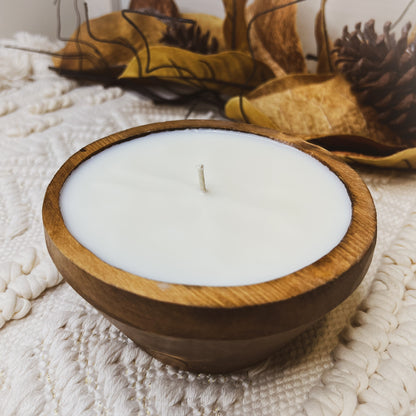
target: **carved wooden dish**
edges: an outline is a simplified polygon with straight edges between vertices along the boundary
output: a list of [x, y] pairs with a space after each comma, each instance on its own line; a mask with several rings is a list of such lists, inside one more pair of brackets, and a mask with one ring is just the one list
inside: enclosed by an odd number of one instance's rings
[[[266, 358], [284, 344], [317, 321], [351, 294], [361, 281], [368, 268], [375, 245], [376, 231], [376, 214], [372, 199], [367, 188], [355, 171], [320, 148], [272, 130], [238, 123], [215, 121], [176, 121], [137, 127], [107, 137], [90, 144], [69, 158], [53, 178], [46, 192], [43, 208], [43, 220], [48, 250], [57, 267], [67, 282], [84, 298], [104, 314], [122, 331], [145, 350], [161, 361], [183, 369], [201, 372], [227, 372], [250, 366]], [[93, 155], [115, 144], [155, 132], [186, 128], [215, 128], [254, 133], [291, 145], [317, 159], [335, 173], [345, 185], [352, 202], [352, 219], [348, 231], [340, 243], [325, 256], [305, 268], [281, 278], [254, 285], [226, 287], [193, 286], [177, 284], [164, 284], [131, 274], [105, 263], [80, 244], [67, 230], [60, 209], [60, 191], [66, 179], [77, 166]]]

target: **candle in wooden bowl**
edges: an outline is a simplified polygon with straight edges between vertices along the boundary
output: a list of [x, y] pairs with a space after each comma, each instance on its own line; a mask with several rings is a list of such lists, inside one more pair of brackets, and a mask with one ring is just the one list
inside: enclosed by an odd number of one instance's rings
[[43, 216], [47, 245], [52, 258], [65, 279], [86, 299], [143, 348], [164, 362], [195, 371], [226, 372], [249, 366], [263, 359], [319, 319], [343, 300], [356, 288], [367, 270], [375, 244], [376, 226], [375, 210], [367, 188], [354, 171], [319, 148], [271, 130], [236, 123], [211, 121], [177, 121], [134, 128], [94, 142], [73, 155], [56, 174], [45, 195]]

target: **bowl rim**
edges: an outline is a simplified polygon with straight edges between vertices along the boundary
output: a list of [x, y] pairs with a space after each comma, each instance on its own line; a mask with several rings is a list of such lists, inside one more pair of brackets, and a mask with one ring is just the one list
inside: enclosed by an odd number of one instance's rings
[[[55, 174], [46, 191], [42, 210], [44, 227], [48, 248], [51, 253], [51, 247], [80, 269], [104, 284], [134, 296], [164, 303], [201, 308], [233, 308], [252, 307], [285, 301], [311, 293], [323, 286], [335, 284], [339, 278], [347, 274], [349, 279], [354, 279], [348, 271], [363, 260], [374, 247], [376, 234], [376, 214], [374, 204], [368, 189], [357, 173], [350, 167], [327, 151], [298, 138], [269, 129], [248, 124], [214, 120], [181, 120], [152, 124], [136, 127], [116, 133], [91, 143], [79, 150], [68, 159]], [[230, 130], [256, 134], [294, 147], [310, 155], [329, 168], [344, 184], [351, 200], [352, 208], [351, 222], [342, 241], [327, 254], [310, 265], [283, 277], [251, 285], [222, 287], [187, 285], [172, 283], [163, 283], [129, 273], [104, 262], [83, 246], [71, 235], [64, 223], [59, 204], [60, 191], [66, 179], [75, 168], [92, 156], [116, 144], [146, 136], [156, 131], [208, 128]], [[360, 275], [348, 284], [349, 288], [345, 293], [340, 294], [340, 301], [346, 298], [358, 285], [362, 278]]]

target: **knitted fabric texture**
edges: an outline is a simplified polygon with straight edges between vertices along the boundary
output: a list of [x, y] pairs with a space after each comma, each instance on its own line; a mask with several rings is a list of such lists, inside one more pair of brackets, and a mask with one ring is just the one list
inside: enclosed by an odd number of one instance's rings
[[[47, 68], [51, 61], [47, 56], [0, 48], [0, 395], [0, 416], [54, 415], [236, 415], [276, 416], [281, 415], [401, 415], [416, 414], [416, 174], [411, 172], [359, 169], [372, 194], [378, 213], [378, 239], [373, 262], [362, 284], [350, 297], [318, 323], [257, 367], [229, 375], [209, 375], [184, 372], [158, 362], [134, 344], [63, 282], [45, 251], [41, 218], [41, 208], [44, 192], [55, 171], [75, 151], [94, 140], [120, 130], [152, 122], [184, 118], [189, 110], [184, 107], [156, 106], [136, 94], [114, 87], [106, 89], [98, 85], [80, 84], [59, 77]], [[56, 50], [61, 46], [38, 36], [20, 34], [6, 43], [46, 50]], [[194, 110], [192, 118], [219, 118], [218, 114]]]

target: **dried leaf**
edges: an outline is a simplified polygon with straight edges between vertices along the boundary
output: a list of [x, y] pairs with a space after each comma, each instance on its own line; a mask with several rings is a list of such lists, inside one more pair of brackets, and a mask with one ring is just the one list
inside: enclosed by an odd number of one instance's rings
[[179, 15], [178, 8], [173, 0], [131, 0], [130, 2], [129, 9], [133, 10], [148, 9], [154, 10], [166, 16], [173, 17], [178, 17]]
[[404, 146], [391, 145], [380, 143], [362, 136], [350, 135], [327, 135], [329, 136], [315, 137], [304, 137], [305, 140], [318, 145], [330, 151], [337, 152], [341, 152], [344, 154], [356, 154], [359, 148], [360, 153], [373, 157], [381, 157], [390, 156], [404, 149]]
[[387, 128], [377, 123], [371, 109], [360, 108], [346, 80], [341, 75], [292, 75], [281, 79], [274, 79], [262, 85], [244, 97], [234, 97], [226, 103], [225, 112], [227, 117], [236, 120], [243, 121], [271, 128], [297, 136], [320, 145], [350, 161], [370, 164], [376, 166], [403, 167], [416, 167], [416, 148], [404, 149], [399, 139]]
[[[270, 119], [275, 128], [283, 132], [299, 135], [312, 136], [320, 136], [342, 134], [349, 134], [367, 137], [380, 142], [398, 144], [399, 140], [390, 130], [373, 121], [369, 110], [363, 111], [359, 106], [355, 97], [351, 92], [349, 84], [342, 76], [322, 75], [294, 75], [279, 79], [275, 79], [261, 86], [247, 95], [241, 112], [238, 96], [227, 102], [226, 115], [232, 111], [233, 115], [244, 112], [250, 118], [254, 118], [250, 114], [252, 107]], [[244, 119], [243, 114], [240, 115], [239, 119]]]
[[128, 17], [134, 24], [129, 23], [123, 16], [121, 12], [114, 12], [82, 24], [74, 33], [66, 45], [59, 53], [62, 57], [53, 59], [56, 68], [73, 71], [98, 70], [125, 65], [134, 57], [135, 53], [146, 46], [141, 35], [133, 25], [139, 28], [149, 45], [157, 43], [161, 37], [166, 25], [154, 17], [146, 16], [135, 13], [128, 13]]
[[[273, 71], [276, 77], [281, 77], [289, 73], [301, 73], [306, 72], [306, 65], [300, 40], [296, 28], [296, 21], [297, 5], [293, 4], [289, 6], [285, 6], [289, 0], [257, 0], [247, 8], [246, 17], [250, 31], [249, 30], [250, 43], [255, 57], [268, 65]], [[264, 13], [269, 10], [273, 10], [266, 13]]]
[[345, 161], [358, 163], [372, 166], [377, 167], [391, 168], [404, 169], [416, 169], [416, 148], [414, 147], [412, 148], [406, 149], [390, 155], [382, 157], [373, 156], [369, 155], [352, 154], [345, 152], [334, 152], [342, 157]]
[[243, 90], [249, 90], [271, 78], [273, 74], [268, 67], [258, 62], [254, 62], [248, 54], [237, 51], [225, 51], [217, 54], [203, 55], [174, 47], [160, 46], [149, 47], [148, 55], [146, 50], [142, 50], [137, 57], [132, 59], [120, 78], [124, 79], [156, 77], [162, 80], [167, 80], [191, 86], [200, 89], [206, 89], [220, 92], [226, 94], [234, 94], [239, 93]]
[[410, 33], [408, 42], [409, 44], [416, 41], [416, 24], [413, 28], [412, 32]]
[[416, 169], [416, 148], [403, 149], [401, 146], [392, 146], [376, 142], [360, 136], [350, 136], [328, 136], [306, 139], [310, 142], [316, 144], [332, 152], [346, 161], [351, 162], [369, 165], [377, 167], [383, 167], [405, 169]]
[[321, 0], [321, 4], [320, 9], [316, 17], [315, 24], [315, 36], [317, 44], [318, 63], [317, 68], [317, 73], [334, 73], [333, 56], [331, 53], [333, 47], [329, 39], [326, 24], [325, 12], [326, 0]]
[[247, 32], [247, 27], [244, 14], [246, 0], [223, 0], [225, 12], [225, 17], [223, 25], [223, 30], [226, 48], [226, 49], [233, 50], [248, 51]]

